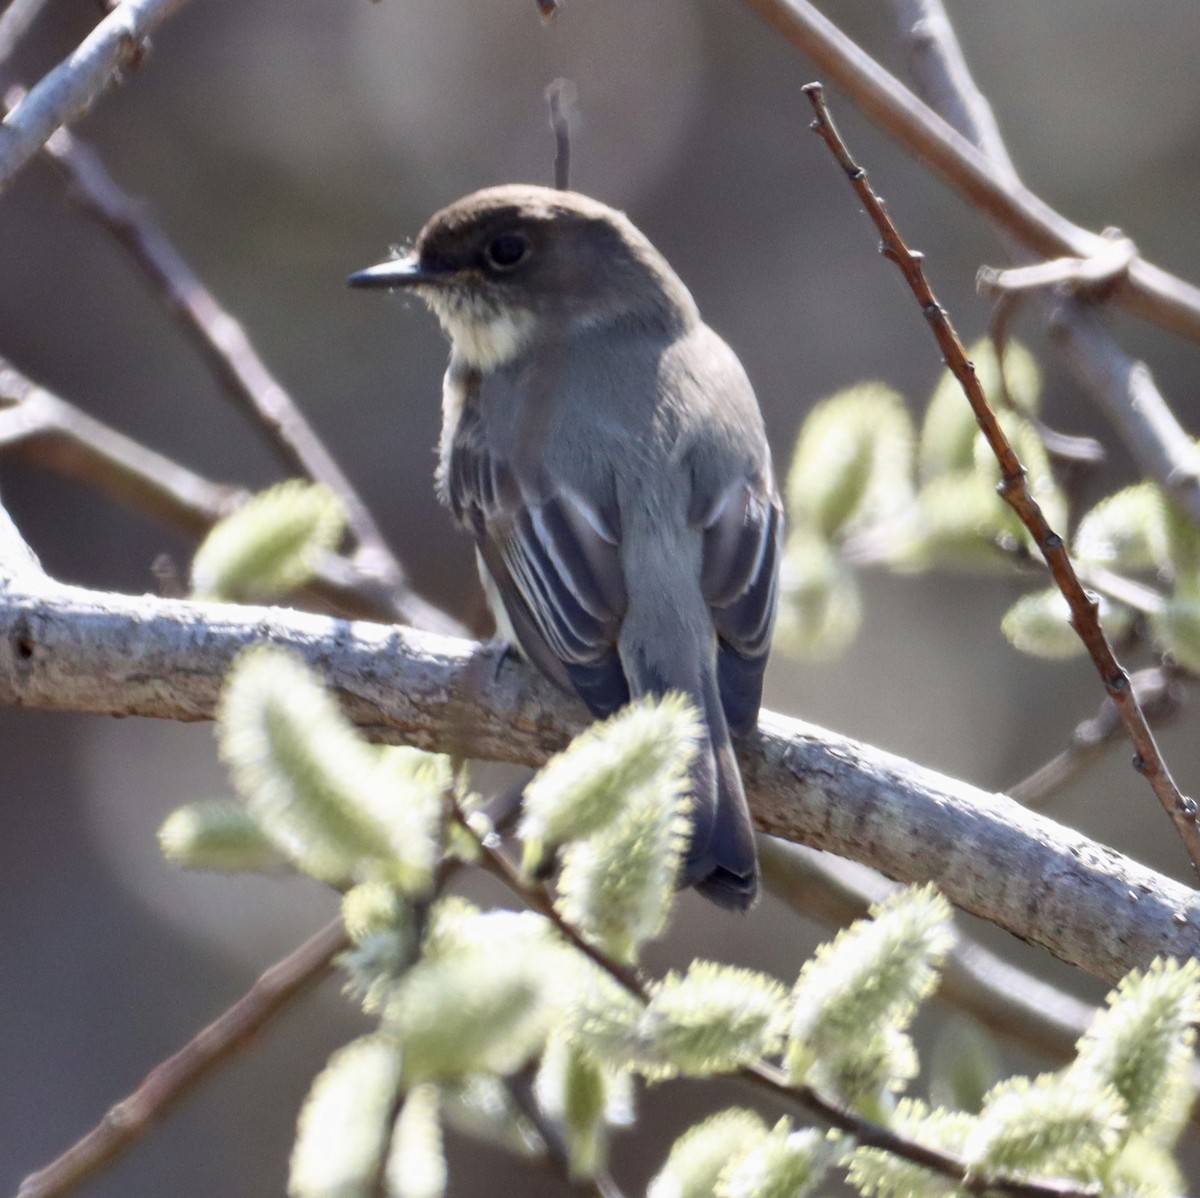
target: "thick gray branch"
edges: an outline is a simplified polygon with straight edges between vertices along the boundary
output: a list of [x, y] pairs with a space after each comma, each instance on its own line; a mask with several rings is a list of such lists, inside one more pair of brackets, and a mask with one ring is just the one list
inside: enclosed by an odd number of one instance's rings
[[0, 125], [0, 193], [57, 129], [86, 113], [96, 101], [142, 54], [144, 41], [159, 24], [184, 4], [185, 0], [125, 0], [103, 19], [69, 57], [44, 76]]
[[[46, 583], [0, 593], [0, 703], [37, 708], [190, 720], [211, 719], [223, 674], [238, 651], [252, 643], [269, 642], [294, 649], [319, 670], [340, 693], [352, 718], [374, 738], [536, 766], [561, 747], [587, 722], [581, 706], [565, 699], [529, 668], [470, 642], [405, 629], [275, 609], [127, 597]], [[1002, 797], [988, 793], [799, 721], [765, 712], [759, 732], [741, 756], [756, 823], [763, 831], [858, 860], [902, 881], [934, 880], [955, 903], [1111, 983], [1161, 953], [1184, 958], [1200, 954], [1200, 906], [1193, 891]]]

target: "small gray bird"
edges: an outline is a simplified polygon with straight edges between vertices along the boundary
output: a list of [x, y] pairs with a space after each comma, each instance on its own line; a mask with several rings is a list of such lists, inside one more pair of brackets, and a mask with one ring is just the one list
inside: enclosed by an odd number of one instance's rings
[[752, 825], [730, 738], [755, 728], [777, 597], [781, 515], [762, 419], [750, 384], [736, 355], [701, 319], [693, 298], [666, 261], [624, 215], [582, 194], [511, 184], [470, 194], [431, 217], [410, 253], [349, 276], [353, 287], [409, 288], [431, 308], [453, 345], [444, 384], [438, 491], [458, 522], [472, 532], [499, 623], [540, 670], [565, 690], [577, 693], [597, 717], [608, 716], [639, 695], [680, 691], [703, 713], [709, 736], [693, 770], [693, 828], [683, 881], [723, 907], [746, 909], [755, 901], [758, 879]]

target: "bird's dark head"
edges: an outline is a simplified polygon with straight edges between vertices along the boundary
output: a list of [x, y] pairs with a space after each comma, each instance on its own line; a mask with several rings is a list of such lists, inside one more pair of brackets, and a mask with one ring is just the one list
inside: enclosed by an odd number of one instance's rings
[[435, 214], [423, 228], [411, 252], [349, 277], [351, 286], [411, 289], [432, 309], [457, 350], [471, 366], [487, 371], [510, 362], [537, 337], [562, 337], [577, 329], [627, 319], [682, 326], [696, 318], [692, 298], [663, 258], [623, 214], [581, 194], [527, 185], [505, 185], [473, 193]]

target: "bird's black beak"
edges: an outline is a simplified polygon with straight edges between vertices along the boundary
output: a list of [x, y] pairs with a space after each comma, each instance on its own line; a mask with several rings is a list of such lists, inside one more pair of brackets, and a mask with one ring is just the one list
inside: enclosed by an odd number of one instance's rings
[[438, 282], [439, 273], [422, 266], [415, 254], [409, 254], [365, 269], [352, 274], [347, 279], [348, 285], [355, 288], [374, 288], [391, 289]]

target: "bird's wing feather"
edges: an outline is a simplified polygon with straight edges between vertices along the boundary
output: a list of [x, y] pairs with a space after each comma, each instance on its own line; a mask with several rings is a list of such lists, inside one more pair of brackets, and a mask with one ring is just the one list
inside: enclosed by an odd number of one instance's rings
[[756, 724], [777, 599], [782, 520], [780, 506], [768, 473], [743, 481], [727, 491], [703, 518], [704, 546], [701, 583], [718, 635], [718, 680], [724, 711], [732, 731], [741, 736], [750, 732]]
[[450, 455], [447, 490], [455, 515], [471, 529], [523, 650], [545, 674], [565, 689], [576, 691], [596, 716], [609, 715], [629, 701], [629, 690], [616, 648], [626, 597], [615, 531], [606, 517], [567, 487], [550, 485], [546, 480], [521, 480], [509, 464], [475, 437], [460, 437]]

